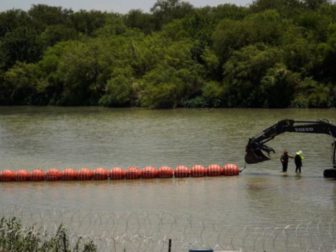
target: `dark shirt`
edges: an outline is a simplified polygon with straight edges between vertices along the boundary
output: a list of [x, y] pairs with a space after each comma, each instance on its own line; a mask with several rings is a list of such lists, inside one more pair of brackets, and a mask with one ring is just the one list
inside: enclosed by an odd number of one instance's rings
[[295, 155], [294, 162], [295, 160], [295, 165], [298, 166], [300, 166], [301, 168], [302, 164], [302, 159], [300, 155]]
[[281, 159], [280, 159], [282, 163], [288, 163], [288, 161], [289, 157], [287, 153], [284, 153], [281, 157]]

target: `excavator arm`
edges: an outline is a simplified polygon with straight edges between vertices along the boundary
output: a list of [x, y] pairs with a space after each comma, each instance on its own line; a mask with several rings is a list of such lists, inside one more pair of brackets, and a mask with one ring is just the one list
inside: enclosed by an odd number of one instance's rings
[[333, 167], [336, 168], [336, 126], [328, 122], [323, 120], [319, 121], [298, 121], [287, 119], [283, 120], [264, 130], [259, 134], [252, 138], [250, 138], [246, 147], [245, 162], [251, 164], [262, 162], [270, 159], [270, 154], [275, 153], [274, 149], [264, 144], [266, 143], [274, 138], [279, 135], [286, 132], [306, 133], [323, 134], [328, 134], [334, 138], [333, 147]]

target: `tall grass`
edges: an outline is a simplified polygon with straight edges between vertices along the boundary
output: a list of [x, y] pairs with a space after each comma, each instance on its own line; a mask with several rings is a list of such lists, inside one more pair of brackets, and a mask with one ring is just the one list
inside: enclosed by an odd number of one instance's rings
[[54, 251], [57, 252], [90, 252], [97, 251], [96, 245], [91, 241], [83, 241], [81, 237], [76, 240], [75, 244], [71, 244], [68, 232], [61, 224], [55, 234], [40, 233], [35, 226], [29, 227], [23, 227], [21, 223], [17, 218], [13, 217], [14, 218], [1, 218], [0, 223], [0, 252], [27, 252], [25, 251], [34, 252]]

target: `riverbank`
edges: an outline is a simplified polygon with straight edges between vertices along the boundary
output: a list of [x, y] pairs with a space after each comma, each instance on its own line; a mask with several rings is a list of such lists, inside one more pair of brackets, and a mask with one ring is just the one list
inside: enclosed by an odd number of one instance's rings
[[334, 56], [336, 52], [334, 44], [336, 17], [335, 3], [328, 1], [299, 1], [283, 2], [255, 1], [246, 7], [227, 4], [210, 7], [196, 8], [186, 1], [158, 0], [148, 14], [135, 9], [126, 14], [96, 11], [79, 11], [41, 4], [33, 5], [28, 11], [14, 10], [0, 11], [0, 105], [98, 105], [110, 107], [126, 107], [135, 106], [151, 108], [202, 107], [254, 107], [283, 108], [294, 107], [327, 108], [336, 106], [336, 93], [334, 85], [336, 81]]
[[9, 218], [2, 217], [0, 220], [0, 251], [12, 252], [23, 251], [53, 251], [76, 252], [93, 252], [97, 251], [96, 247], [92, 241], [86, 241], [79, 237], [76, 241], [71, 241], [69, 232], [65, 228], [62, 224], [59, 226], [55, 234], [49, 234], [45, 232], [41, 231], [41, 227], [34, 226], [28, 227], [22, 226], [21, 221], [15, 217]]

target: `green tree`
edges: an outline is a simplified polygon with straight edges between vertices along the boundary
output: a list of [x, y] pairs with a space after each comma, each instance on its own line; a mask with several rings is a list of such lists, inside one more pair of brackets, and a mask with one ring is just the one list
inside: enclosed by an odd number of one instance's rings
[[[226, 19], [237, 20], [241, 20], [246, 16], [248, 15], [248, 8], [235, 5], [231, 4], [220, 4], [220, 5], [213, 7], [206, 7], [199, 10], [197, 11], [201, 11], [202, 15], [209, 15], [212, 20], [216, 23], [217, 23], [221, 20]], [[204, 13], [205, 10], [208, 13]]]
[[280, 15], [275, 10], [268, 10], [266, 11], [248, 16], [243, 21], [235, 20], [225, 19], [218, 24], [213, 34], [213, 38], [214, 48], [221, 60], [224, 61], [228, 58], [233, 51], [248, 45], [260, 42], [267, 44], [274, 45], [280, 44], [282, 33], [285, 25], [281, 22]]
[[132, 69], [118, 69], [118, 68], [113, 70], [112, 77], [107, 82], [105, 95], [99, 100], [99, 105], [117, 107], [128, 106], [132, 103], [132, 95], [133, 91], [132, 86], [133, 80], [132, 73]]
[[201, 95], [201, 89], [203, 81], [202, 77], [203, 73], [203, 68], [192, 59], [192, 51], [191, 53], [192, 44], [188, 41], [180, 41], [172, 44], [166, 48], [163, 47], [164, 53], [164, 57], [152, 70], [145, 74], [141, 81], [141, 85], [139, 95], [139, 103], [141, 106], [157, 108], [168, 108], [180, 106], [189, 100]]
[[332, 95], [333, 90], [330, 87], [317, 82], [310, 78], [306, 78], [298, 85], [292, 104], [295, 107], [301, 107], [320, 108], [332, 106], [331, 105], [335, 96]]
[[219, 83], [214, 81], [210, 81], [205, 84], [202, 89], [202, 95], [204, 98], [207, 106], [212, 107], [219, 107], [223, 105], [223, 99], [224, 93], [225, 91], [224, 86]]
[[50, 6], [42, 4], [38, 4], [32, 6], [27, 13], [32, 20], [34, 26], [40, 31], [42, 31], [49, 26], [51, 26], [64, 25], [69, 24], [70, 20], [69, 20], [71, 15], [73, 14], [73, 11], [59, 7]]
[[64, 25], [49, 25], [39, 36], [39, 38], [44, 48], [48, 48], [48, 47], [52, 46], [58, 42], [63, 41], [72, 40], [76, 40], [78, 37], [77, 31]]
[[336, 81], [336, 74], [335, 70], [336, 64], [335, 60], [336, 56], [336, 25], [335, 27], [335, 31], [330, 31], [332, 32], [328, 37], [328, 42], [319, 44], [319, 49], [318, 53], [320, 60], [313, 70], [314, 76], [319, 80], [326, 83], [330, 82], [331, 83], [335, 83]]
[[176, 71], [174, 68], [165, 66], [159, 66], [144, 76], [143, 81], [144, 88], [142, 90], [139, 95], [139, 101], [141, 106], [153, 108], [173, 108], [178, 106], [181, 101], [182, 97], [183, 90], [183, 84], [180, 79], [176, 75]]
[[224, 98], [227, 106], [234, 107], [260, 107], [264, 106], [265, 97], [263, 96], [263, 92], [260, 85], [261, 81], [269, 69], [273, 67], [276, 63], [281, 62], [281, 52], [276, 48], [270, 48], [263, 45], [256, 46], [247, 46], [238, 51], [234, 52], [232, 56], [224, 65], [224, 81], [225, 91]]
[[156, 29], [160, 29], [163, 25], [175, 19], [179, 19], [184, 17], [190, 14], [193, 10], [193, 6], [187, 2], [186, 2], [179, 0], [157, 0], [157, 2], [155, 3], [151, 9], [154, 19], [156, 25]]
[[155, 27], [154, 18], [153, 20], [153, 15], [152, 15], [148, 13], [143, 13], [142, 10], [132, 10], [128, 12], [128, 13], [125, 17], [125, 23], [128, 27], [133, 28], [135, 28], [140, 30], [146, 34], [149, 34], [154, 31]]
[[40, 58], [41, 54], [41, 45], [37, 38], [37, 34], [36, 31], [29, 27], [22, 26], [10, 32], [7, 32], [3, 38], [0, 43], [0, 49], [1, 53], [4, 58], [3, 59], [5, 69], [7, 69], [14, 65], [17, 61], [26, 62], [35, 62]]
[[101, 27], [96, 29], [93, 34], [95, 36], [104, 37], [108, 37], [122, 35], [129, 31], [129, 30], [125, 24], [123, 19], [120, 16], [116, 15], [109, 15], [106, 17], [105, 24]]
[[293, 98], [296, 87], [298, 86], [301, 80], [299, 74], [291, 72], [285, 65], [281, 64], [277, 64], [273, 67], [268, 69], [265, 75], [261, 80], [260, 86], [262, 97], [264, 98], [264, 102], [263, 106], [273, 108], [285, 108], [290, 106]]
[[289, 38], [290, 41], [282, 46], [283, 50], [285, 64], [287, 65], [289, 69], [298, 72], [302, 73], [304, 75], [309, 75], [317, 61], [317, 54], [316, 50], [317, 46], [316, 43], [311, 43], [305, 38], [300, 36], [298, 30], [296, 33], [294, 29], [293, 34], [289, 34], [293, 38]]
[[6, 33], [10, 32], [20, 27], [25, 26], [31, 24], [31, 20], [27, 14], [27, 13], [21, 10], [17, 10], [13, 9], [8, 11], [0, 13], [0, 38], [6, 35]]
[[86, 11], [82, 10], [78, 12], [76, 12], [70, 16], [70, 19], [71, 27], [75, 28], [77, 31], [87, 36], [91, 36], [97, 29], [102, 28], [105, 24], [107, 14], [99, 11]]
[[303, 31], [306, 37], [311, 41], [325, 41], [327, 37], [328, 28], [329, 26], [332, 22], [332, 18], [325, 15], [323, 15], [315, 11], [307, 11], [302, 13], [295, 18], [296, 24], [300, 27], [304, 29]]
[[302, 1], [298, 0], [255, 0], [250, 7], [251, 12], [260, 12], [271, 9], [277, 10], [282, 15], [287, 17], [291, 17], [291, 15], [294, 15], [300, 12], [304, 7]]
[[45, 104], [46, 100], [43, 94], [44, 88], [40, 80], [40, 75], [39, 68], [34, 64], [18, 63], [13, 67], [5, 73], [4, 78], [2, 90], [4, 92], [8, 95], [7, 100], [8, 104], [28, 105], [39, 104]]
[[328, 0], [303, 0], [304, 4], [307, 8], [315, 10], [316, 9], [320, 7], [321, 5], [326, 4], [330, 4], [330, 1]]

